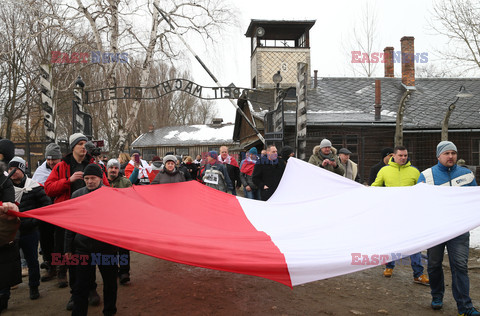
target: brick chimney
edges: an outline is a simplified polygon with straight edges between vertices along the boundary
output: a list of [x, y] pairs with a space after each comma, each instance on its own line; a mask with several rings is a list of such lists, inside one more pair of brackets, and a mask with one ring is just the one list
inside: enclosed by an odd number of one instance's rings
[[387, 77], [394, 77], [394, 62], [393, 55], [394, 47], [386, 47], [384, 50], [384, 59], [385, 63], [384, 68], [385, 72], [384, 76]]
[[414, 41], [414, 37], [405, 36], [401, 38], [402, 67], [402, 82], [405, 86], [414, 87], [415, 85], [415, 60]]

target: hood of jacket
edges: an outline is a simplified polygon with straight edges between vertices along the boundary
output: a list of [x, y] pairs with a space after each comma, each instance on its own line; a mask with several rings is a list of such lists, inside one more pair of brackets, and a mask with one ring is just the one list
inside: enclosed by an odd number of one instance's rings
[[[319, 156], [320, 149], [320, 145], [318, 145], [313, 148], [313, 154]], [[334, 156], [337, 154], [337, 151], [335, 147], [331, 147], [331, 151]]]

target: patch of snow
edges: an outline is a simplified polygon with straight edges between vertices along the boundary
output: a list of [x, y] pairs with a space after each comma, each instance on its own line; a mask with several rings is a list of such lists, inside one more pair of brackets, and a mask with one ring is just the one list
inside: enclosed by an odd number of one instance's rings
[[365, 92], [366, 92], [366, 91], [371, 89], [371, 87], [367, 86], [355, 92], [357, 94], [361, 94]]
[[193, 130], [189, 132], [185, 131], [180, 132], [177, 130], [169, 132], [164, 138], [170, 139], [175, 138], [181, 141], [195, 140], [198, 141], [223, 140], [232, 140], [234, 125], [233, 124], [225, 126], [218, 128], [216, 128], [204, 125], [192, 125], [197, 130]]
[[470, 232], [470, 248], [474, 248], [479, 249], [480, 247], [480, 227], [478, 227], [471, 231]]
[[169, 132], [165, 137], [164, 135], [164, 138], [169, 139], [173, 138], [174, 137], [175, 137], [178, 132], [176, 129], [175, 131], [173, 131]]
[[307, 113], [309, 113], [316, 114], [314, 113], [321, 114], [354, 114], [365, 113], [362, 111], [357, 111], [349, 110], [339, 111], [329, 110], [327, 111], [321, 110], [317, 111], [307, 111]]
[[381, 115], [386, 116], [392, 117], [396, 117], [397, 113], [395, 112], [390, 111], [386, 110], [382, 110], [381, 113]]

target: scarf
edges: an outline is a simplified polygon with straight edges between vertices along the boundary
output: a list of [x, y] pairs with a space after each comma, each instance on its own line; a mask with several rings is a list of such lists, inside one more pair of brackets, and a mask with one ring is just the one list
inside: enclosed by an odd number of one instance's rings
[[37, 182], [27, 177], [25, 182], [24, 187], [20, 187], [14, 186], [15, 194], [15, 202], [18, 206], [20, 204], [23, 194], [32, 191], [33, 188], [38, 187], [41, 185]]
[[242, 162], [241, 166], [241, 170], [240, 171], [245, 174], [251, 176], [253, 172], [255, 164], [256, 164], [257, 160], [256, 159], [254, 160], [250, 158], [252, 157], [248, 157]]
[[218, 161], [223, 164], [228, 164], [232, 165], [236, 167], [239, 167], [237, 162], [234, 158], [229, 155], [223, 160], [221, 156], [218, 156]]
[[[148, 165], [148, 163], [144, 160], [140, 160], [141, 164], [140, 168], [139, 169], [138, 179], [144, 178], [148, 178], [148, 173], [151, 173], [152, 171], [152, 167]], [[133, 160], [132, 160], [128, 163], [131, 164], [133, 167], [135, 164]]]

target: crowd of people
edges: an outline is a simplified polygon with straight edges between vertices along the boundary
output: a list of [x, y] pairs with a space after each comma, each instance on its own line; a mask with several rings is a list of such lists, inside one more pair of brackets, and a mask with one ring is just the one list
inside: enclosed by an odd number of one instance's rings
[[[104, 315], [116, 315], [117, 284], [124, 285], [130, 283], [130, 255], [129, 251], [32, 218], [18, 218], [11, 212], [23, 212], [86, 195], [104, 186], [116, 188], [127, 188], [133, 185], [152, 185], [196, 181], [214, 189], [235, 195], [242, 187], [245, 198], [266, 201], [273, 195], [281, 180], [289, 159], [295, 156], [293, 147], [285, 146], [279, 151], [275, 145], [270, 145], [260, 151], [255, 147], [249, 149], [239, 164], [226, 145], [206, 153], [203, 160], [201, 155], [181, 157], [169, 152], [162, 158], [155, 155], [150, 162], [144, 160], [140, 151], [134, 149], [129, 153], [120, 153], [117, 158], [108, 159], [81, 132], [69, 136], [69, 153], [63, 156], [58, 144], [49, 144], [45, 151], [45, 160], [36, 170], [31, 179], [28, 175], [26, 163], [21, 157], [14, 156], [14, 143], [5, 139], [0, 140], [0, 205], [0, 311], [7, 309], [12, 289], [22, 281], [22, 259], [25, 263], [31, 300], [39, 299], [40, 294], [38, 289], [41, 283], [56, 280], [59, 288], [70, 288], [71, 296], [65, 308], [72, 311], [72, 315], [87, 315], [89, 305], [100, 305], [101, 299], [97, 291], [96, 274], [97, 265], [103, 280]], [[476, 186], [475, 177], [469, 169], [457, 165], [457, 148], [452, 142], [444, 141], [437, 145], [438, 164], [421, 172], [410, 163], [407, 148], [400, 146], [382, 149], [380, 162], [371, 168], [368, 184], [374, 187], [411, 186], [421, 182], [433, 185], [452, 186]], [[460, 315], [480, 315], [473, 305], [469, 295], [468, 260], [469, 232], [427, 250], [427, 277], [421, 259], [421, 252], [410, 256], [414, 282], [430, 286], [432, 298], [431, 307], [436, 310], [442, 308], [445, 289], [442, 264], [445, 247], [447, 248], [452, 272], [452, 291]], [[313, 150], [309, 163], [354, 181], [360, 182], [357, 164], [350, 159], [351, 151], [346, 148], [336, 150], [328, 139], [323, 139]], [[123, 259], [112, 265], [95, 264], [93, 254], [117, 257]], [[388, 262], [382, 275], [390, 278], [393, 274], [395, 262]], [[64, 263], [73, 258], [86, 258], [88, 265], [74, 265]], [[43, 259], [41, 265], [38, 258], [39, 249]], [[41, 276], [41, 268], [45, 270]]]

